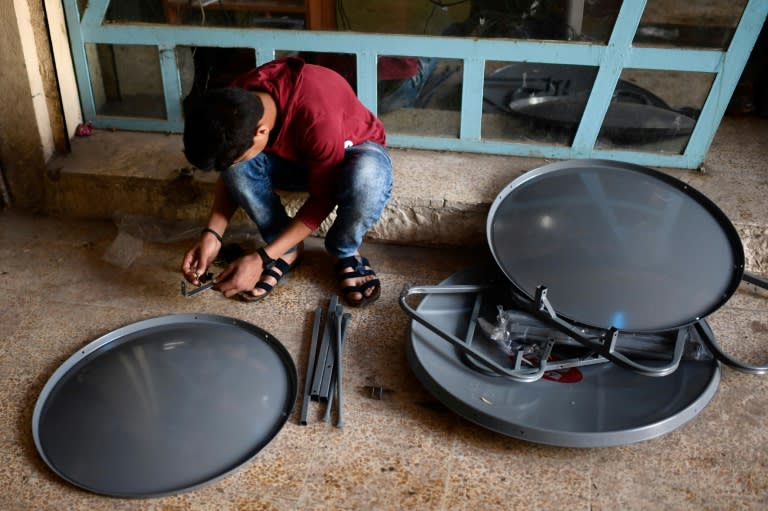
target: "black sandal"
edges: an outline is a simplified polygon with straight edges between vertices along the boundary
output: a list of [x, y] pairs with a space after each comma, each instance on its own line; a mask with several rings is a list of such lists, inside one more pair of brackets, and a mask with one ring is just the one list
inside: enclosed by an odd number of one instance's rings
[[[360, 285], [347, 286], [342, 288], [341, 291], [345, 299], [350, 306], [357, 307], [368, 305], [376, 301], [380, 297], [381, 289], [381, 284], [378, 278], [374, 278]], [[369, 262], [366, 258], [359, 255], [342, 258], [338, 260], [335, 264], [334, 268], [337, 274], [338, 283], [341, 283], [347, 279], [371, 276], [376, 276], [374, 270], [370, 267]], [[352, 299], [350, 295], [355, 292], [360, 293], [362, 298], [358, 300]], [[366, 296], [365, 292], [372, 287], [374, 290], [370, 295]], [[344, 269], [351, 267], [353, 270], [343, 273]]]
[[[263, 271], [260, 278], [254, 287], [266, 291], [259, 295], [253, 295], [249, 292], [239, 292], [236, 296], [242, 301], [251, 303], [261, 301], [267, 297], [287, 274], [294, 269], [301, 263], [303, 254], [303, 244], [299, 244], [285, 254], [289, 254], [299, 250], [300, 254], [292, 264], [287, 263], [284, 259], [278, 257], [273, 267]], [[274, 278], [276, 282], [272, 285], [266, 282], [264, 277], [270, 277]], [[275, 269], [279, 270], [282, 273], [277, 273]]]

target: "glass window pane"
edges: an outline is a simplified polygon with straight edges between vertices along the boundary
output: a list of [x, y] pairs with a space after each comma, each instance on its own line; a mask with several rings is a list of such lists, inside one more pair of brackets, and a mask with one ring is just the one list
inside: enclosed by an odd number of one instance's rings
[[697, 119], [712, 86], [714, 75], [706, 73], [679, 72], [625, 69], [621, 76], [610, 107], [600, 131], [597, 147], [601, 149], [619, 148], [662, 153], [683, 154]]
[[428, 1], [398, 0], [345, 0], [337, 3], [338, 29], [368, 33], [416, 35], [439, 35], [445, 33], [451, 26], [464, 20], [468, 16], [470, 1]]
[[483, 138], [529, 143], [540, 143], [550, 145], [569, 145], [574, 137], [597, 72], [597, 67], [532, 63], [488, 62], [486, 68], [483, 103], [482, 132]]
[[390, 34], [418, 34], [492, 38], [607, 41], [620, 6], [620, 0], [601, 0], [583, 1], [539, 0], [535, 1], [517, 0], [430, 1], [416, 2], [410, 0], [346, 0], [338, 3], [337, 12], [340, 30], [349, 30]]
[[182, 24], [235, 27], [305, 29], [305, 21], [304, 2], [300, 0], [282, 1], [218, 0], [213, 1], [191, 2], [187, 0], [163, 0], [166, 21], [171, 24]]
[[158, 50], [156, 46], [92, 44], [86, 47], [97, 114], [102, 115], [157, 118], [166, 119], [165, 105]]
[[336, 28], [336, 0], [316, 0], [308, 3], [303, 0], [134, 0], [132, 1], [112, 1], [107, 12], [106, 19], [111, 22], [139, 22], [232, 27], [243, 28], [263, 28], [331, 30]]
[[377, 95], [378, 99], [378, 114], [385, 114], [404, 108], [423, 108], [428, 100], [428, 92], [425, 88], [433, 72], [439, 64], [439, 59], [426, 57], [406, 56], [381, 56], [378, 60], [378, 65], [377, 69], [378, 79]]
[[634, 41], [635, 45], [671, 47], [698, 47], [724, 49], [728, 46], [748, 0], [691, 0], [684, 2], [673, 2], [662, 0], [648, 0]]
[[163, 7], [166, 2], [155, 0], [133, 0], [129, 1], [121, 0], [111, 0], [106, 13], [105, 19], [110, 22], [135, 22], [160, 23], [165, 21], [165, 15]]
[[255, 51], [249, 48], [194, 47], [192, 51], [193, 74], [194, 78], [193, 85], [196, 90], [203, 90], [228, 86], [236, 77], [254, 68], [256, 61]]
[[234, 78], [252, 69], [256, 64], [255, 51], [250, 48], [232, 48], [179, 46], [176, 50], [176, 55], [182, 91], [182, 97], [186, 97], [193, 89], [200, 91], [212, 88], [228, 86]]
[[619, 12], [622, 2], [621, 0], [567, 0], [566, 5], [566, 19], [571, 40], [606, 43], [609, 39]]
[[[455, 138], [459, 137], [462, 87], [463, 64], [460, 60], [408, 57], [414, 64], [414, 74], [407, 78], [380, 80], [378, 86], [378, 113], [389, 133], [429, 136], [445, 136]], [[380, 73], [388, 68], [394, 67], [394, 63], [382, 57], [379, 62], [380, 77], [389, 75]]]

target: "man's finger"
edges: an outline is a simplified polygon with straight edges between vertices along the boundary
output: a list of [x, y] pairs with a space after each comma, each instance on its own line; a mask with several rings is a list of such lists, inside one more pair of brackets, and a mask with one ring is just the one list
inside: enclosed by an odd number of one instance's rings
[[227, 280], [233, 272], [234, 270], [231, 265], [229, 266], [228, 266], [222, 271], [214, 278], [214, 283], [218, 284], [223, 282]]
[[222, 282], [218, 285], [216, 287], [225, 297], [229, 298], [237, 294], [240, 290], [237, 285], [230, 280]]
[[200, 285], [197, 281], [197, 276], [190, 269], [186, 268], [182, 269], [183, 274], [185, 279], [191, 283], [196, 285]]
[[225, 297], [230, 298], [235, 295], [239, 292], [237, 289], [231, 289], [223, 293]]

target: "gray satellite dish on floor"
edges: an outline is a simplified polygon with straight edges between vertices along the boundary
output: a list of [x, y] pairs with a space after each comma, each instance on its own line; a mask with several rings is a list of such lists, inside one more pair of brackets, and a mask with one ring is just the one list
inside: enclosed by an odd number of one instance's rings
[[[458, 338], [473, 337], [472, 348], [501, 362], [499, 356], [491, 354], [492, 348], [480, 333], [471, 327], [475, 297], [470, 293], [436, 293], [423, 298], [416, 309], [419, 320], [412, 321], [406, 346], [409, 364], [424, 387], [450, 409], [472, 422], [510, 437], [542, 444], [571, 447], [608, 447], [648, 440], [677, 429], [700, 413], [715, 395], [721, 378], [718, 363], [712, 358], [695, 361], [684, 360], [672, 374], [661, 378], [641, 375], [612, 363], [600, 363], [579, 367], [545, 372], [542, 378], [529, 382], [514, 381], [492, 371], [484, 370], [467, 358], [466, 354], [429, 328], [425, 321]], [[498, 270], [491, 266], [481, 266], [452, 275], [437, 287], [449, 288], [456, 285], [499, 283]], [[487, 306], [496, 304], [486, 296]]]
[[[705, 317], [721, 307], [734, 293], [744, 274], [744, 254], [738, 234], [725, 215], [708, 199], [684, 183], [665, 174], [637, 165], [597, 160], [555, 162], [524, 174], [505, 187], [493, 202], [487, 219], [487, 238], [494, 262], [456, 274], [438, 285], [406, 288], [400, 296], [400, 305], [412, 318], [407, 346], [408, 362], [423, 385], [447, 406], [473, 422], [509, 436], [545, 444], [576, 447], [613, 446], [650, 439], [676, 429], [702, 411], [717, 391], [720, 361], [730, 362], [717, 346]], [[486, 331], [496, 318], [514, 318], [513, 325]], [[414, 309], [407, 301], [411, 295], [426, 295]], [[757, 374], [766, 368], [746, 368]]]
[[291, 414], [297, 391], [296, 369], [288, 352], [275, 338], [258, 327], [236, 319], [206, 314], [179, 314], [150, 319], [122, 327], [96, 340], [74, 354], [50, 377], [36, 404], [33, 416], [33, 437], [40, 456], [56, 474], [75, 485], [99, 494], [124, 497], [154, 497], [190, 490], [221, 478], [250, 462], [277, 434]]
[[503, 189], [492, 204], [487, 223], [487, 237], [494, 259], [515, 287], [533, 301], [538, 286], [545, 285], [552, 304], [559, 314], [575, 322], [606, 329], [613, 327], [632, 332], [666, 331], [691, 324], [722, 306], [739, 286], [744, 269], [744, 255], [738, 233], [724, 214], [707, 198], [683, 182], [657, 171], [631, 164], [597, 160], [581, 160], [554, 163], [525, 173]]

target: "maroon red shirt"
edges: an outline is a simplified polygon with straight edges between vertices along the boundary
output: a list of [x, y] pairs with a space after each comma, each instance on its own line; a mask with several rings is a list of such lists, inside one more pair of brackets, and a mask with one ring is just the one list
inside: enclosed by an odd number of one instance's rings
[[327, 68], [307, 63], [297, 58], [287, 58], [270, 62], [241, 75], [232, 82], [233, 86], [253, 91], [257, 90], [269, 93], [275, 100], [278, 111], [276, 125], [265, 150], [288, 160], [304, 164], [309, 170], [309, 197], [296, 214], [296, 218], [312, 229], [316, 229], [335, 207], [335, 188], [336, 176], [343, 161], [346, 147], [370, 141], [385, 145], [386, 139], [383, 123], [359, 101], [349, 83], [337, 73]]

